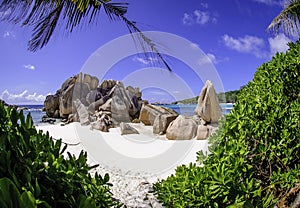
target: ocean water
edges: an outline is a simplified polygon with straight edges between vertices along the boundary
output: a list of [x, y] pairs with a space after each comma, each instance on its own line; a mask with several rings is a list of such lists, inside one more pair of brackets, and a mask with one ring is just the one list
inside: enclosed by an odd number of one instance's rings
[[[196, 104], [190, 104], [188, 105], [162, 105], [162, 106], [170, 108], [176, 111], [178, 114], [190, 116], [194, 115], [194, 111], [196, 107]], [[225, 115], [229, 114], [232, 109], [234, 105], [233, 103], [221, 103], [220, 106], [222, 110], [222, 114]]]
[[30, 114], [32, 118], [35, 125], [38, 125], [42, 123], [42, 117], [47, 114], [46, 113], [42, 111], [43, 105], [19, 105], [19, 109], [23, 109], [23, 114], [24, 112], [25, 117], [29, 114]]
[[[24, 115], [26, 116], [30, 113], [31, 116], [35, 125], [39, 125], [42, 124], [42, 117], [47, 114], [46, 113], [42, 111], [43, 105], [21, 105], [20, 108], [23, 108]], [[190, 116], [194, 115], [194, 111], [196, 107], [196, 104], [193, 104], [189, 105], [162, 105], [162, 106], [170, 108], [174, 110], [178, 113], [184, 115]], [[230, 103], [221, 103], [220, 106], [222, 110], [223, 115], [229, 114], [234, 104]]]

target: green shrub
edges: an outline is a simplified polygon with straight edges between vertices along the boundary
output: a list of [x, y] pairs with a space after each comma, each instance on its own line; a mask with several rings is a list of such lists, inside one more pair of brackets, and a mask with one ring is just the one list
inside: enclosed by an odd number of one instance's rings
[[1, 185], [0, 194], [4, 194], [8, 191], [12, 193], [16, 197], [6, 198], [4, 203], [19, 205], [11, 207], [29, 207], [15, 200], [17, 196], [21, 196], [29, 201], [33, 201], [35, 206], [44, 207], [104, 207], [119, 206], [120, 204], [113, 199], [109, 189], [109, 176], [106, 174], [103, 178], [97, 174], [93, 177], [87, 172], [93, 168], [87, 165], [87, 155], [83, 151], [78, 158], [68, 153], [69, 157], [67, 159], [61, 154], [65, 151], [66, 146], [62, 147], [61, 139], [56, 142], [48, 134], [43, 134], [42, 131], [37, 132], [34, 126], [30, 115], [25, 119], [23, 112], [18, 112], [15, 108], [5, 107], [0, 103], [0, 181], [4, 180], [3, 184], [10, 184], [5, 186]]
[[223, 128], [217, 134], [219, 139], [213, 138], [214, 147], [210, 155], [204, 158], [202, 153], [198, 153], [198, 159], [204, 162], [203, 168], [192, 164], [188, 167], [184, 166], [178, 167], [175, 174], [166, 179], [154, 184], [154, 191], [163, 204], [169, 207], [272, 207], [286, 195], [288, 191], [298, 183], [300, 178], [300, 91], [300, 42], [295, 43], [289, 43], [290, 48], [285, 54], [279, 53], [269, 62], [264, 64], [258, 68], [253, 80], [241, 90], [234, 108], [227, 117]]
[[24, 191], [21, 195], [20, 193], [16, 186], [10, 179], [6, 178], [1, 178], [0, 181], [0, 207], [4, 208], [17, 207], [35, 208], [36, 207], [36, 201], [32, 193], [28, 191]]

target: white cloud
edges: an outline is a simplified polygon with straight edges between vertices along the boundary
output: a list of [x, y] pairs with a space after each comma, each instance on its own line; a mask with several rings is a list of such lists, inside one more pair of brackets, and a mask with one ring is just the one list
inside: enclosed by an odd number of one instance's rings
[[235, 50], [242, 53], [249, 53], [254, 55], [259, 58], [267, 57], [266, 56], [266, 54], [264, 50], [265, 45], [263, 39], [255, 36], [245, 35], [247, 36], [236, 38], [234, 38], [226, 34], [222, 36], [223, 44], [224, 42], [225, 46], [233, 50]]
[[216, 56], [214, 54], [208, 53], [207, 52], [207, 56], [212, 63], [216, 64], [217, 62]]
[[210, 16], [208, 12], [200, 11], [201, 10], [196, 10], [195, 9], [194, 14], [196, 17], [196, 23], [202, 25], [206, 24], [209, 20], [210, 18]]
[[182, 21], [184, 25], [192, 25], [193, 23], [193, 18], [190, 14], [186, 13], [184, 13]]
[[151, 57], [147, 57], [143, 58], [141, 57], [135, 56], [132, 60], [136, 62], [138, 62], [144, 65], [155, 64], [153, 63], [158, 62], [158, 59]]
[[287, 44], [289, 42], [291, 42], [291, 40], [283, 34], [280, 34], [275, 37], [273, 38], [268, 38], [268, 40], [270, 47], [270, 51], [271, 55], [273, 55], [277, 52], [284, 52], [289, 48]]
[[[197, 9], [190, 13], [185, 13], [183, 14], [182, 23], [185, 25], [191, 25], [195, 24], [204, 25], [209, 23], [210, 22], [215, 23], [213, 24], [217, 23], [217, 16], [215, 15], [211, 15], [210, 11], [202, 10]], [[209, 6], [202, 5], [204, 9], [205, 7], [205, 9]]]
[[221, 62], [229, 61], [229, 58], [228, 57], [222, 58], [217, 58], [214, 54], [210, 53], [207, 53], [206, 56], [202, 56], [200, 59], [199, 57], [198, 64], [201, 65], [213, 63], [211, 64], [217, 64]]
[[30, 70], [34, 70], [37, 68], [35, 66], [31, 64], [26, 64], [28, 65], [23, 65], [24, 68]]
[[38, 94], [35, 92], [32, 94], [29, 93], [28, 90], [24, 90], [24, 91], [18, 94], [14, 94], [9, 92], [8, 90], [4, 90], [1, 95], [0, 98], [4, 100], [8, 103], [13, 104], [38, 104], [43, 103], [47, 95], [51, 94], [49, 93], [46, 95]]
[[9, 31], [5, 31], [2, 36], [4, 37], [2, 38], [11, 38], [15, 39], [16, 37], [14, 33], [15, 32]]
[[247, 53], [252, 54], [259, 58], [269, 58], [273, 56], [277, 52], [284, 52], [289, 48], [287, 44], [287, 43], [292, 41], [288, 37], [281, 33], [282, 34], [280, 34], [273, 38], [268, 38], [268, 44], [266, 47], [265, 41], [261, 38], [253, 36], [245, 35], [247, 36], [236, 38], [234, 38], [226, 34], [222, 36], [223, 44], [224, 42], [225, 46], [233, 50], [235, 50], [242, 53]]
[[211, 63], [216, 64], [217, 62], [216, 56], [214, 54], [208, 53], [205, 55], [204, 55], [198, 59], [198, 64], [201, 65], [209, 64]]

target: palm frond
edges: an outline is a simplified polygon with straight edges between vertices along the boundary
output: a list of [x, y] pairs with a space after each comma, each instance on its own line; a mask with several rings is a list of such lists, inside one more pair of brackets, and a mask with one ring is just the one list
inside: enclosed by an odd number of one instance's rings
[[161, 63], [165, 65], [170, 72], [171, 69], [162, 55], [157, 48], [153, 41], [146, 37], [133, 21], [128, 20], [125, 16], [128, 7], [128, 3], [114, 3], [109, 0], [28, 0], [3, 0], [0, 6], [0, 12], [9, 11], [10, 14], [0, 17], [0, 20], [16, 23], [20, 23], [24, 26], [28, 26], [33, 27], [32, 37], [28, 44], [28, 49], [31, 51], [35, 51], [47, 45], [53, 34], [58, 27], [63, 27], [67, 33], [72, 33], [74, 29], [87, 23], [90, 24], [98, 20], [97, 16], [100, 14], [100, 9], [103, 8], [109, 19], [123, 21], [126, 25], [134, 40], [136, 40], [145, 52], [150, 50], [154, 53], [145, 53], [145, 56], [153, 56], [153, 54], [157, 56]]
[[47, 44], [51, 37], [54, 31], [57, 26], [57, 23], [60, 17], [61, 12], [63, 8], [63, 4], [61, 4], [57, 6], [52, 10], [50, 10], [49, 14], [47, 13], [46, 17], [45, 14], [43, 15], [41, 21], [39, 21], [39, 24], [35, 24], [35, 26], [33, 32], [33, 37], [29, 42], [29, 50], [31, 51], [35, 51], [39, 48], [43, 47]]
[[[126, 10], [127, 12], [127, 7], [125, 7], [124, 3], [109, 3], [111, 2], [106, 3], [105, 1], [101, 0], [98, 1], [102, 3], [102, 4], [106, 13], [110, 19], [115, 20], [119, 20], [123, 21], [126, 25], [128, 29], [134, 40], [136, 40], [134, 36], [135, 34], [137, 37], [138, 42], [141, 47], [142, 47], [143, 51], [149, 51], [146, 49], [149, 49], [157, 56], [159, 61], [170, 71], [172, 71], [170, 66], [169, 66], [167, 62], [157, 48], [155, 44], [152, 40], [147, 37], [136, 25], [135, 22], [128, 20], [125, 16]], [[145, 53], [146, 58], [153, 58], [150, 60], [155, 60], [152, 53]]]
[[[3, 13], [7, 13], [7, 15], [2, 16], [1, 15], [0, 20], [5, 21], [13, 22], [14, 23], [18, 23], [22, 21], [26, 16], [27, 15], [29, 10], [30, 10], [30, 4], [25, 0], [3, 0], [1, 4], [0, 5], [0, 12]], [[7, 12], [8, 11], [10, 12]]]
[[291, 35], [296, 34], [300, 34], [299, 28], [300, 24], [300, 0], [288, 0], [282, 12], [276, 17], [273, 20], [267, 29], [272, 30], [276, 33], [277, 33], [282, 29], [286, 34]]

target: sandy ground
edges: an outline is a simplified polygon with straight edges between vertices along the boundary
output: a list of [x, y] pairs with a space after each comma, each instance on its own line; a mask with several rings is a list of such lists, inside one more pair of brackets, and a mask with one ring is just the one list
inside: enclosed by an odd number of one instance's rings
[[108, 132], [101, 132], [97, 130], [91, 130], [89, 126], [81, 126], [80, 123], [72, 123], [62, 127], [60, 124], [52, 125], [37, 126], [37, 130], [48, 131], [51, 136], [56, 139], [61, 138], [64, 143], [68, 144], [67, 151], [78, 156], [81, 150], [87, 151], [89, 164], [101, 164], [95, 171], [101, 174], [108, 172], [110, 176], [113, 186], [112, 190], [114, 197], [118, 199], [128, 207], [162, 207], [158, 202], [153, 194], [149, 193], [152, 188], [152, 184], [158, 180], [166, 178], [175, 172], [175, 168], [179, 165], [186, 164], [196, 161], [196, 153], [200, 150], [208, 151], [208, 145], [207, 140], [185, 140], [175, 141], [167, 140], [165, 136], [153, 135], [151, 126], [145, 126], [142, 124], [129, 124], [138, 130], [139, 134], [126, 135], [122, 136], [119, 128], [113, 128]]

